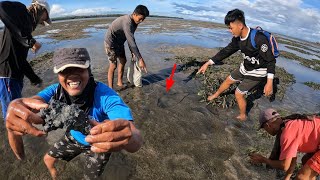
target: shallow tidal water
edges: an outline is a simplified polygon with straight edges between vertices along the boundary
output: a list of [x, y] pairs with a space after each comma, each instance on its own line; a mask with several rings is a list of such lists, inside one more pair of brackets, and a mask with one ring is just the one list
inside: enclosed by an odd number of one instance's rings
[[[244, 123], [238, 123], [235, 119], [239, 108], [223, 109], [212, 108], [201, 102], [197, 93], [200, 83], [193, 79], [187, 82], [183, 81], [189, 75], [177, 71], [174, 77], [175, 83], [170, 91], [166, 93], [165, 79], [169, 77], [174, 61], [165, 61], [165, 58], [174, 56], [173, 54], [157, 51], [160, 46], [170, 47], [177, 46], [197, 46], [205, 48], [216, 48], [226, 46], [232, 37], [227, 29], [193, 26], [193, 21], [166, 19], [159, 21], [151, 19], [149, 21], [140, 25], [135, 35], [140, 51], [146, 62], [148, 70], [143, 79], [144, 88], [129, 88], [121, 92], [120, 95], [132, 110], [135, 122], [141, 131], [144, 138], [144, 146], [136, 153], [132, 154], [124, 152], [114, 153], [104, 172], [102, 179], [276, 179], [276, 172], [260, 166], [253, 166], [248, 162], [247, 149], [254, 147], [262, 147], [262, 153], [271, 151], [272, 139], [264, 139], [257, 133], [256, 128], [258, 122], [257, 117], [261, 108], [272, 107], [292, 112], [310, 113], [320, 111], [320, 92], [305, 86], [303, 82], [311, 81], [320, 83], [320, 72], [314, 71], [291, 60], [279, 57], [276, 65], [282, 67], [287, 71], [295, 76], [296, 83], [287, 88], [285, 98], [281, 101], [277, 100], [271, 103], [265, 97], [255, 101], [255, 105], [249, 113], [249, 119]], [[43, 155], [50, 146], [63, 135], [63, 130], [58, 130], [43, 138], [25, 137], [27, 158], [24, 162], [17, 161], [6, 144], [5, 135], [1, 135], [0, 162], [0, 174], [3, 174], [5, 179], [51, 179], [42, 160]], [[95, 28], [106, 26], [110, 23], [110, 19], [103, 19], [94, 27], [89, 27], [83, 30], [88, 33], [90, 37], [73, 40], [54, 40], [42, 34], [35, 38], [44, 44], [38, 54], [65, 47], [84, 47], [88, 49], [92, 62], [92, 70], [96, 79], [106, 83], [108, 64], [103, 45], [104, 35], [107, 29]], [[81, 177], [83, 160], [81, 156], [68, 163], [58, 162], [58, 169], [61, 173], [58, 179], [75, 179]], [[44, 80], [44, 86], [48, 85], [57, 81], [51, 67], [41, 67], [40, 75]], [[166, 29], [162, 31], [152, 31], [160, 28], [162, 23], [173, 23], [180, 25], [183, 29]], [[30, 96], [41, 90], [26, 85], [23, 92], [24, 96]], [[63, 29], [56, 30], [53, 23], [51, 33], [63, 33]], [[30, 60], [37, 55], [29, 53]], [[127, 57], [129, 62], [129, 51], [126, 46]], [[2, 127], [1, 134], [6, 134]]]

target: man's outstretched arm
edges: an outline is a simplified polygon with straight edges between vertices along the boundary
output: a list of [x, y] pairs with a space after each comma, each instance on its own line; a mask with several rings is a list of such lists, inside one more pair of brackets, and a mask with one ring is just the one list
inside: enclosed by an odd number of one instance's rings
[[283, 170], [287, 172], [290, 168], [293, 158], [289, 158], [282, 160], [272, 160], [265, 157], [260, 154], [253, 153], [255, 154], [251, 154], [250, 156], [252, 163], [256, 164], [263, 163], [267, 164], [272, 167], [274, 168]]

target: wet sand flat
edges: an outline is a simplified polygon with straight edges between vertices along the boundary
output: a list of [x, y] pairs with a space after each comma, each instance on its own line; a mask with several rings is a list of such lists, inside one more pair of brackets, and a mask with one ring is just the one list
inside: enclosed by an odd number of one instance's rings
[[[174, 77], [175, 83], [170, 91], [166, 93], [165, 80], [170, 74], [175, 61], [167, 60], [176, 56], [210, 57], [216, 53], [219, 47], [225, 46], [231, 38], [226, 29], [222, 29], [223, 26], [202, 22], [168, 19], [154, 19], [150, 18], [137, 29], [136, 38], [140, 50], [147, 64], [149, 73], [144, 75], [142, 88], [129, 88], [120, 92], [120, 95], [132, 110], [136, 125], [140, 129], [144, 139], [144, 146], [136, 153], [132, 154], [125, 152], [113, 153], [101, 179], [243, 179], [279, 179], [275, 170], [268, 170], [263, 166], [254, 166], [249, 163], [247, 154], [251, 151], [258, 151], [266, 155], [270, 152], [273, 142], [273, 138], [260, 131], [256, 131], [258, 124], [257, 118], [260, 110], [266, 107], [280, 108], [283, 115], [292, 112], [315, 112], [320, 106], [320, 92], [302, 84], [307, 81], [320, 82], [312, 79], [305, 72], [303, 79], [298, 73], [290, 60], [279, 63], [286, 67], [288, 72], [299, 78], [295, 84], [289, 86], [282, 101], [278, 100], [271, 103], [263, 97], [255, 101], [253, 107], [249, 113], [249, 118], [245, 123], [240, 123], [235, 120], [238, 110], [236, 106], [226, 109], [212, 107], [201, 101], [201, 97], [197, 95], [201, 82], [195, 79], [184, 81], [188, 76], [189, 72], [176, 72]], [[76, 22], [55, 23], [46, 29], [40, 29], [36, 33], [43, 44], [43, 48], [36, 56], [39, 60], [32, 66], [44, 81], [44, 87], [57, 81], [56, 76], [52, 71], [52, 63], [49, 55], [43, 57], [39, 54], [49, 53], [60, 47], [87, 47], [92, 59], [92, 70], [96, 79], [106, 83], [108, 63], [103, 46], [103, 40], [107, 25], [112, 19], [105, 19], [96, 19], [89, 22], [83, 19], [83, 24], [88, 24], [78, 28], [80, 33], [85, 29], [86, 36], [75, 34], [69, 37], [60, 39], [55, 38], [64, 31], [62, 31], [53, 37], [47, 31], [59, 29]], [[26, 160], [20, 162], [16, 160], [8, 145], [4, 128], [0, 126], [1, 133], [0, 142], [0, 173], [4, 179], [50, 179], [50, 176], [43, 163], [42, 158], [50, 146], [63, 135], [64, 129], [49, 133], [48, 137], [38, 138], [28, 136], [24, 138], [26, 143]], [[60, 162], [56, 165], [61, 173], [58, 179], [81, 179], [83, 164], [83, 160], [80, 156], [70, 162]], [[23, 96], [32, 96], [42, 88], [31, 87], [29, 82], [26, 78]], [[33, 59], [35, 55], [30, 53], [29, 58]], [[127, 57], [129, 57], [128, 48], [126, 47]]]

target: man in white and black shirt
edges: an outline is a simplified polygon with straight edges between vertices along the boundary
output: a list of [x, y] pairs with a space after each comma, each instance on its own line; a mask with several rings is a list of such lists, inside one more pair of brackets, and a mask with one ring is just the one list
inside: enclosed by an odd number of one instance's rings
[[272, 94], [273, 86], [273, 79], [275, 72], [275, 65], [276, 61], [266, 36], [262, 32], [257, 32], [254, 40], [258, 47], [256, 48], [252, 46], [250, 35], [252, 29], [246, 26], [244, 12], [238, 9], [233, 10], [229, 11], [225, 17], [225, 22], [233, 36], [232, 41], [201, 67], [198, 72], [204, 73], [210, 64], [212, 65], [228, 57], [239, 50], [241, 51], [244, 61], [240, 64], [240, 68], [233, 71], [226, 79], [215, 93], [207, 98], [208, 100], [212, 100], [216, 98], [233, 84], [240, 81], [241, 82], [237, 88], [235, 94], [237, 102], [239, 107], [240, 113], [237, 119], [243, 121], [247, 119], [246, 110], [246, 103], [245, 94], [257, 85], [267, 77], [267, 82], [264, 88], [264, 93], [266, 97]]

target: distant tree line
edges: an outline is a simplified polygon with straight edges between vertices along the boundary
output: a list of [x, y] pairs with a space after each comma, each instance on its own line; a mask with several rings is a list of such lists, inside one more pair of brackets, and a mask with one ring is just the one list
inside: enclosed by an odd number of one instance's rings
[[[89, 18], [93, 18], [110, 17], [118, 17], [123, 15], [125, 14], [107, 14], [105, 15], [90, 15], [74, 16], [68, 16], [52, 18], [51, 17], [52, 21], [68, 20], [71, 19], [78, 19]], [[165, 16], [151, 15], [148, 17], [164, 18], [180, 19], [184, 19], [183, 18], [175, 17]]]
[[[95, 18], [112, 17], [118, 17], [126, 14], [107, 14], [105, 15], [90, 15], [74, 16], [69, 16], [59, 17], [51, 18], [52, 21], [58, 21], [65, 20], [76, 19], [91, 18]], [[151, 15], [148, 17], [163, 18], [167, 18], [178, 19], [182, 19], [184, 18], [177, 17], [165, 16]], [[0, 26], [0, 30], [1, 30], [4, 28]]]

